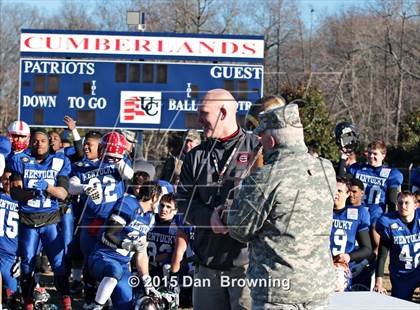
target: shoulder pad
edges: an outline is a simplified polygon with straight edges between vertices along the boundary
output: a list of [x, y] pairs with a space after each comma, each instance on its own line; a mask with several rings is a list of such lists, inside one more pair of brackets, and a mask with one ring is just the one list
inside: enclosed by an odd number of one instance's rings
[[64, 164], [64, 162], [63, 158], [53, 158], [52, 161], [52, 169], [58, 171], [60, 171], [62, 168]]

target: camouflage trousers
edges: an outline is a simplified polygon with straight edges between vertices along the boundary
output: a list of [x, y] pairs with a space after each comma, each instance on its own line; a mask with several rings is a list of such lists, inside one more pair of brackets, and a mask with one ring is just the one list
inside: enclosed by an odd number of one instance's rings
[[[246, 278], [246, 270], [247, 266], [239, 267], [235, 270], [227, 271], [216, 270], [201, 265], [196, 267], [194, 273], [193, 300], [193, 308], [199, 310], [223, 310], [227, 309], [234, 310], [249, 310], [251, 307], [251, 299], [249, 287], [239, 287], [234, 285], [230, 285], [230, 281]], [[224, 280], [228, 280], [226, 284]]]
[[321, 301], [308, 302], [299, 304], [292, 304], [270, 303], [266, 303], [262, 301], [253, 300], [252, 303], [252, 310], [325, 310], [327, 309], [329, 304], [329, 300]]

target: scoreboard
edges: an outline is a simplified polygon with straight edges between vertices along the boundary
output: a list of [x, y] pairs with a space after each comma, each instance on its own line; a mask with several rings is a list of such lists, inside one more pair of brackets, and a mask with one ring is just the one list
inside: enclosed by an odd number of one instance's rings
[[[164, 60], [154, 61], [145, 60], [97, 59], [98, 54], [86, 55], [86, 50], [83, 51], [85, 59], [76, 58], [73, 50], [70, 57], [57, 58], [65, 55], [61, 50], [59, 54], [38, 52], [43, 41], [37, 37], [21, 38], [30, 47], [39, 49], [33, 53], [21, 53], [28, 56], [20, 59], [20, 87], [19, 118], [30, 125], [42, 127], [64, 127], [63, 118], [67, 114], [77, 121], [78, 127], [91, 128], [161, 129], [176, 130], [184, 130], [190, 128], [199, 128], [197, 113], [198, 104], [208, 90], [222, 88], [229, 90], [238, 102], [238, 115], [243, 117], [252, 103], [262, 96], [263, 82], [263, 66], [259, 64], [252, 64], [209, 62], [202, 62], [182, 61], [173, 62]], [[46, 40], [46, 47], [53, 45], [50, 36]], [[183, 59], [180, 55], [175, 59]], [[82, 46], [88, 47], [87, 43]]]

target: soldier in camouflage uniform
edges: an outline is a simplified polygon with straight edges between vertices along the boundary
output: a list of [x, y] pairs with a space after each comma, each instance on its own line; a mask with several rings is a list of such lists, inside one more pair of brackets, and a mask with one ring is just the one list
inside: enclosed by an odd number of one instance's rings
[[184, 141], [183, 146], [179, 155], [175, 157], [172, 153], [167, 159], [164, 164], [161, 173], [160, 180], [165, 180], [174, 185], [178, 183], [182, 165], [186, 155], [188, 152], [201, 143], [201, 137], [199, 132], [195, 129], [191, 129], [187, 131]]
[[327, 160], [310, 155], [304, 142], [303, 130], [299, 116], [298, 105], [292, 104], [280, 107], [275, 107], [260, 114], [261, 123], [254, 131], [260, 135], [264, 151], [264, 159], [265, 165], [243, 180], [239, 195], [234, 201], [228, 212], [228, 224], [230, 236], [242, 242], [249, 242], [250, 252], [250, 262], [247, 274], [248, 280], [261, 281], [256, 285], [250, 284], [253, 303], [253, 309], [323, 309], [328, 306], [329, 298], [334, 290], [334, 274], [329, 245], [333, 199], [336, 185], [333, 165]]

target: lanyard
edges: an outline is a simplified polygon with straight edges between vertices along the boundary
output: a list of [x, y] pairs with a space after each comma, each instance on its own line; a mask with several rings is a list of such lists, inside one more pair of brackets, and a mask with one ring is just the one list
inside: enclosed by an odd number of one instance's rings
[[218, 163], [216, 158], [214, 155], [213, 160], [213, 162], [215, 166], [215, 168], [219, 176], [217, 183], [220, 185], [222, 183], [224, 175], [232, 160], [237, 150], [237, 149], [236, 145], [235, 147], [231, 153], [221, 171], [219, 171]]
[[226, 162], [223, 167], [222, 170], [219, 170], [218, 161], [215, 154], [213, 152], [212, 155], [213, 159], [213, 163], [217, 172], [219, 177], [217, 182], [219, 186], [219, 189], [223, 181], [224, 176], [229, 166], [238, 149], [238, 143], [239, 145], [242, 140], [242, 137], [238, 139], [238, 140], [235, 144], [234, 148], [226, 161]]

